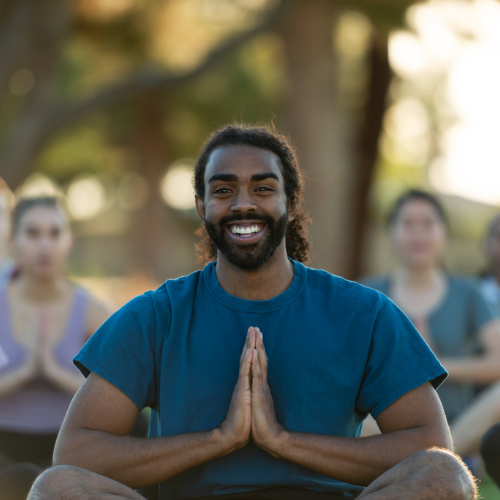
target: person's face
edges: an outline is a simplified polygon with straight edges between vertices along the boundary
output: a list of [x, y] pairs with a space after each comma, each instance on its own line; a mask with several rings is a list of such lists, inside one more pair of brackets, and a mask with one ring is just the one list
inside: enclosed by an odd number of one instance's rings
[[391, 228], [391, 235], [393, 243], [404, 265], [413, 268], [431, 267], [438, 264], [446, 239], [446, 228], [435, 207], [426, 200], [413, 199], [403, 204]]
[[12, 249], [17, 262], [22, 271], [40, 278], [45, 278], [54, 276], [63, 270], [65, 262], [71, 247], [71, 236], [66, 218], [59, 209], [40, 206], [36, 206], [29, 209], [22, 215], [16, 232], [12, 238]]
[[495, 269], [500, 269], [500, 223], [498, 223], [495, 229], [487, 241], [486, 247], [486, 251], [488, 259], [491, 265]]
[[204, 200], [197, 196], [196, 202], [198, 213], [204, 221], [208, 234], [221, 253], [235, 266], [249, 270], [258, 268], [269, 260], [279, 246], [285, 244], [284, 238], [289, 220], [294, 216], [289, 209], [279, 158], [274, 153], [260, 148], [243, 145], [220, 147], [213, 151], [206, 166], [204, 178], [205, 188]]

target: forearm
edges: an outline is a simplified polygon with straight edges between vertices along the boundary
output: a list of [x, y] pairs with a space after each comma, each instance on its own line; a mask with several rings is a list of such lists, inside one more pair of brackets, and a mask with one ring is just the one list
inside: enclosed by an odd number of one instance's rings
[[220, 428], [193, 433], [155, 438], [135, 438], [114, 435], [104, 432], [82, 429], [71, 431], [71, 438], [59, 438], [54, 453], [54, 465], [72, 465], [87, 469], [120, 482], [134, 489], [162, 482], [186, 470], [227, 454], [235, 450], [223, 437]]
[[448, 448], [449, 444], [445, 440], [433, 439], [426, 428], [413, 428], [365, 438], [349, 438], [285, 431], [267, 451], [276, 457], [293, 462], [317, 471], [327, 476], [353, 484], [366, 486], [389, 469], [412, 454], [436, 446]]
[[496, 357], [492, 357], [485, 356], [465, 359], [448, 359], [440, 360], [449, 373], [449, 380], [457, 382], [470, 382], [478, 384], [487, 384], [500, 379], [500, 360]]

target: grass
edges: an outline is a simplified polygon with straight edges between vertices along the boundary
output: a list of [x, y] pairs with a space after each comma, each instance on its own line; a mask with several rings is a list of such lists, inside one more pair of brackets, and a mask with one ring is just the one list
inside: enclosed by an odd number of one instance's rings
[[493, 482], [487, 475], [479, 484], [479, 498], [483, 500], [500, 500], [500, 491]]

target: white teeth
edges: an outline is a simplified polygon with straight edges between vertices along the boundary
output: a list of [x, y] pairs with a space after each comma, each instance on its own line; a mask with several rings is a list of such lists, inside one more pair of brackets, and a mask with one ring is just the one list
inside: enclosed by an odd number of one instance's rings
[[262, 228], [263, 227], [257, 226], [244, 227], [238, 226], [232, 226], [230, 231], [234, 234], [250, 234], [259, 232]]

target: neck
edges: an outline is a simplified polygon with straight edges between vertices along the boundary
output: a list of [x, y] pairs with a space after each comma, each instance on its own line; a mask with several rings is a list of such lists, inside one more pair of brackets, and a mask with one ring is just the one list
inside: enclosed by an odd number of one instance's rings
[[408, 267], [399, 269], [396, 273], [396, 279], [406, 286], [414, 288], [425, 288], [434, 284], [442, 275], [442, 270], [433, 266], [425, 267], [414, 268]]
[[219, 252], [217, 261], [216, 272], [219, 283], [223, 289], [232, 295], [241, 298], [249, 300], [268, 300], [282, 293], [289, 287], [293, 280], [294, 274], [293, 264], [287, 257], [285, 245], [283, 241], [274, 254], [265, 264], [254, 270], [245, 270], [233, 265]]
[[24, 298], [30, 302], [39, 303], [46, 303], [51, 302], [60, 298], [67, 293], [68, 285], [69, 284], [65, 276], [63, 275], [52, 277], [43, 278], [23, 273], [17, 280], [20, 293]]

